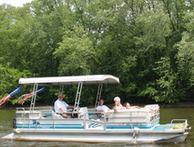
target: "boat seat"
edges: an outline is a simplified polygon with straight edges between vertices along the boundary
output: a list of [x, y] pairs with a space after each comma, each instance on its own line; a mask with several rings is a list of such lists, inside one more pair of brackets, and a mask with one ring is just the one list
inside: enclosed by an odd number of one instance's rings
[[89, 119], [88, 111], [87, 107], [81, 107], [78, 112], [78, 118], [85, 119]]
[[63, 119], [63, 117], [59, 114], [55, 113], [53, 109], [51, 113], [52, 113], [52, 118], [57, 119]]
[[149, 112], [153, 114], [158, 113], [159, 113], [159, 109], [160, 109], [158, 104], [151, 104], [149, 105], [145, 105], [144, 108], [150, 110]]
[[34, 111], [31, 113], [29, 113], [29, 119], [40, 119], [41, 117], [41, 112], [39, 111]]
[[116, 112], [111, 113], [107, 115], [108, 121], [108, 122], [123, 123], [149, 123], [156, 122], [157, 119], [158, 121], [158, 117], [153, 117], [153, 114], [150, 115], [149, 111], [147, 109], [141, 108], [139, 109], [135, 109]]

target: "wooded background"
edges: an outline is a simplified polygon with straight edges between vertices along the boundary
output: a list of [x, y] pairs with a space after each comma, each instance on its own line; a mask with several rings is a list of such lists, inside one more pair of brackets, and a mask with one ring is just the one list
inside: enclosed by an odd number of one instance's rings
[[[117, 94], [126, 100], [135, 99], [140, 100], [144, 102], [151, 101], [166, 103], [175, 103], [181, 101], [193, 101], [194, 91], [194, 0], [33, 0], [32, 2], [21, 7], [14, 7], [7, 5], [0, 5], [0, 95], [3, 96], [15, 88], [20, 77], [54, 76], [61, 75], [65, 76], [93, 74], [111, 74], [120, 78], [121, 83], [116, 90], [112, 89], [114, 94]], [[70, 93], [69, 96], [75, 96]]]

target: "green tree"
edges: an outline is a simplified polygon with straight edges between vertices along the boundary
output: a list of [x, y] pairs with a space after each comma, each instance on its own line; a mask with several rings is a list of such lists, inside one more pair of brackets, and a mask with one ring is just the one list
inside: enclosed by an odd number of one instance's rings
[[1, 95], [0, 96], [2, 97], [9, 93], [9, 92], [17, 87], [18, 83], [18, 79], [21, 77], [26, 77], [31, 75], [31, 73], [30, 72], [26, 70], [22, 71], [16, 70], [18, 69], [11, 68], [7, 66], [2, 66], [4, 65], [0, 64], [0, 91]]
[[63, 40], [60, 44], [59, 48], [57, 49], [56, 50], [54, 54], [59, 60], [60, 64], [58, 69], [60, 74], [63, 75], [83, 74], [89, 74], [91, 73], [90, 68], [91, 70], [90, 64], [95, 56], [94, 51], [92, 47], [92, 43], [89, 37], [88, 36], [86, 31], [84, 31], [83, 27], [79, 26], [75, 26], [72, 31], [66, 31], [65, 35], [63, 36]]
[[179, 88], [181, 92], [183, 95], [184, 99], [192, 99], [194, 92], [193, 94], [194, 82], [194, 21], [193, 16], [194, 18], [194, 13], [192, 12], [187, 12], [184, 19], [185, 23], [185, 29], [186, 29], [182, 34], [182, 40], [176, 45], [178, 49], [177, 58], [178, 70], [177, 72], [179, 80]]

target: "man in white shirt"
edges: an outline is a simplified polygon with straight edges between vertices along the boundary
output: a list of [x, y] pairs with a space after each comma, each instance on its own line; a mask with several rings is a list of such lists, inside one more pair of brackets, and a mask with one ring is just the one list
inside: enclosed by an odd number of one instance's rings
[[64, 101], [63, 100], [65, 96], [63, 95], [59, 95], [57, 100], [55, 101], [54, 105], [54, 109], [56, 113], [63, 114], [64, 118], [65, 117], [68, 115], [66, 113], [68, 108], [72, 108], [72, 106], [70, 106]]

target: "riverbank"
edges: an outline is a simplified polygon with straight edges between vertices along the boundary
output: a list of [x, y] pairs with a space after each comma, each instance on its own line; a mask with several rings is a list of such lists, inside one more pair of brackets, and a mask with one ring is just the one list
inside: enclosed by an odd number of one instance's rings
[[180, 103], [172, 104], [160, 104], [159, 103], [160, 107], [165, 108], [177, 108], [175, 107], [182, 108], [194, 108], [194, 102], [178, 102]]
[[[194, 108], [194, 102], [178, 102], [180, 103], [172, 104], [161, 104], [159, 103], [160, 108]], [[4, 106], [0, 108], [1, 109], [15, 109], [17, 107], [29, 107], [29, 105], [20, 106], [20, 105], [15, 106], [11, 105], [6, 105], [8, 106]], [[142, 107], [146, 105], [148, 105], [148, 103], [144, 104], [132, 104], [132, 106], [138, 106]], [[110, 104], [106, 105], [110, 108], [114, 107], [113, 106], [113, 104], [108, 105]], [[45, 107], [45, 105], [36, 105], [39, 107]], [[156, 103], [149, 103], [152, 104], [158, 104]], [[88, 106], [92, 108], [94, 106]], [[49, 106], [51, 105], [46, 105]]]

